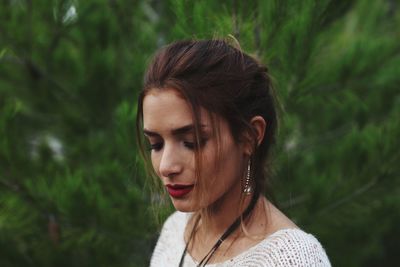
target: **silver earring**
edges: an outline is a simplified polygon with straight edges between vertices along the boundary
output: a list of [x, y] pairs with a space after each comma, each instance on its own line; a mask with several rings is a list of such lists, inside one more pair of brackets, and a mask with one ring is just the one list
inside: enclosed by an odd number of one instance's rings
[[251, 160], [249, 159], [248, 163], [246, 176], [244, 185], [243, 192], [246, 195], [250, 195], [252, 192], [252, 188], [250, 183], [251, 175]]

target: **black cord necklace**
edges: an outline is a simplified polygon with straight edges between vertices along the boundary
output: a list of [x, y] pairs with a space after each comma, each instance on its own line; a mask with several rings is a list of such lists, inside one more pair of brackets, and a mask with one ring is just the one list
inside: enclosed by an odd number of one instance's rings
[[[211, 258], [215, 252], [220, 246], [225, 239], [237, 229], [240, 224], [241, 218], [245, 220], [254, 208], [259, 196], [259, 192], [254, 192], [251, 201], [249, 205], [243, 213], [232, 223], [217, 241], [215, 244], [205, 256], [199, 263], [197, 267], [205, 266]], [[191, 234], [183, 252], [180, 260], [179, 267], [182, 267], [185, 256], [186, 255], [189, 244], [193, 237], [196, 228], [200, 220], [200, 216], [199, 216], [196, 221], [192, 230]]]

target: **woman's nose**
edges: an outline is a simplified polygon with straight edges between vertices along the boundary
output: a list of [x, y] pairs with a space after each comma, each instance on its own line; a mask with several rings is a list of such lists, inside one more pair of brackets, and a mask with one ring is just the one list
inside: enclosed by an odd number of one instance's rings
[[182, 169], [182, 159], [180, 159], [179, 153], [176, 148], [174, 150], [173, 146], [165, 145], [163, 151], [160, 161], [159, 170], [160, 174], [164, 177], [170, 177], [168, 178], [175, 176], [180, 173], [181, 173]]

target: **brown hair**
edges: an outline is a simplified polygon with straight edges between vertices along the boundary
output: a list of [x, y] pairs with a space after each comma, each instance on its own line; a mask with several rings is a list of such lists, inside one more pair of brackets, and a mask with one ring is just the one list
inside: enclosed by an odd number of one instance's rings
[[[252, 164], [255, 190], [266, 194], [269, 200], [274, 201], [268, 182], [267, 164], [272, 144], [275, 143], [277, 126], [277, 114], [274, 93], [270, 77], [267, 68], [252, 57], [231, 45], [226, 40], [191, 40], [179, 41], [162, 48], [157, 52], [149, 66], [144, 78], [144, 87], [139, 96], [136, 124], [140, 150], [144, 156], [142, 129], [143, 112], [142, 107], [144, 98], [149, 90], [173, 88], [188, 102], [192, 110], [194, 128], [197, 145], [200, 145], [200, 107], [204, 108], [209, 113], [214, 131], [218, 134], [218, 124], [213, 114], [219, 116], [227, 121], [233, 137], [236, 142], [242, 142], [245, 136], [250, 137], [253, 144]], [[251, 118], [258, 115], [263, 117], [267, 125], [264, 137], [258, 147], [254, 138], [255, 132], [250, 123]], [[196, 167], [201, 165], [200, 150], [195, 152], [196, 174], [200, 178], [200, 170]], [[200, 180], [200, 185], [205, 182]]]

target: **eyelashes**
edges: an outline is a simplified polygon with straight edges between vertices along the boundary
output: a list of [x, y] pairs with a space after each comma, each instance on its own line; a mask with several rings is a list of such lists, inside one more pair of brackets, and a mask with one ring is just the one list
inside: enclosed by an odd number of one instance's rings
[[163, 144], [161, 143], [153, 143], [155, 144], [150, 144], [149, 148], [148, 149], [149, 151], [153, 151], [151, 150], [157, 151], [161, 150]]
[[200, 138], [200, 142], [198, 145], [197, 142], [193, 142], [185, 141], [183, 142], [185, 147], [186, 147], [190, 149], [195, 150], [201, 148], [205, 146], [208, 140], [207, 138], [202, 138], [201, 140]]
[[[186, 141], [182, 141], [184, 147], [185, 147], [190, 150], [196, 150], [200, 148], [204, 147], [208, 140], [205, 138], [204, 138], [200, 140], [200, 147], [196, 142]], [[151, 151], [160, 151], [163, 147], [163, 142], [158, 142], [156, 143], [150, 143], [148, 150]]]

